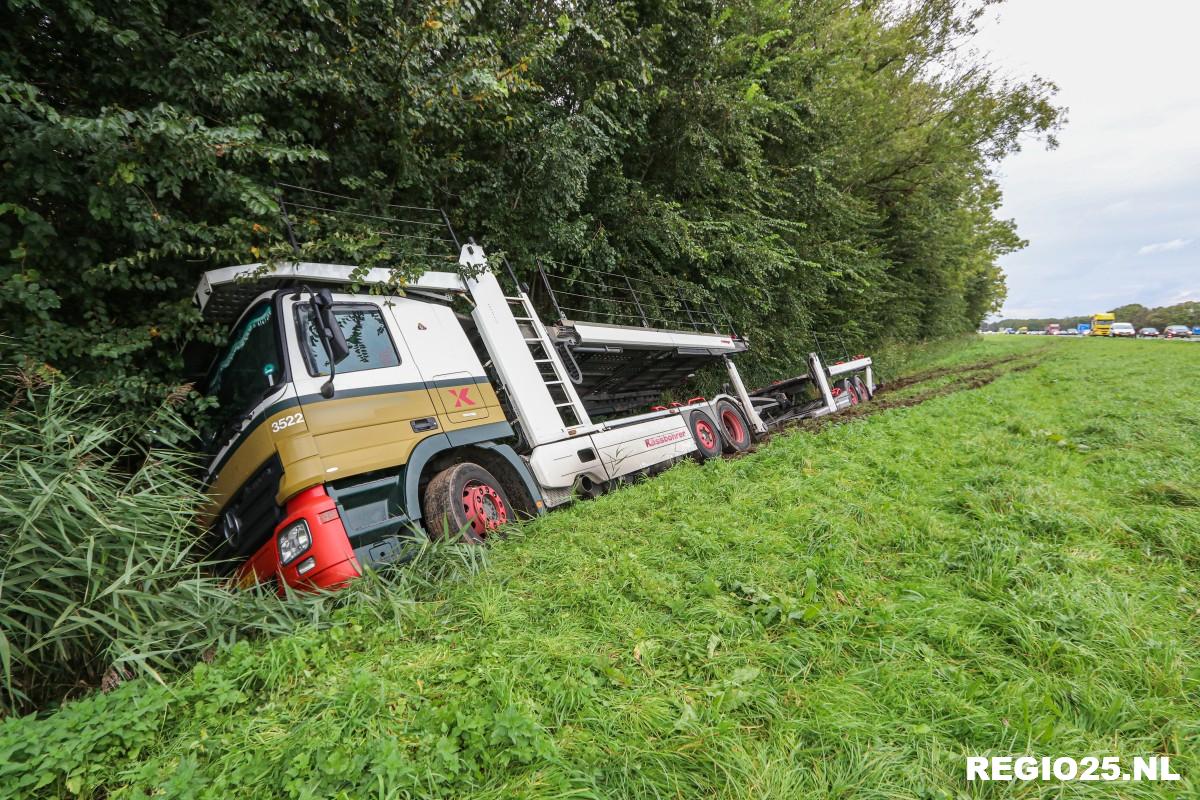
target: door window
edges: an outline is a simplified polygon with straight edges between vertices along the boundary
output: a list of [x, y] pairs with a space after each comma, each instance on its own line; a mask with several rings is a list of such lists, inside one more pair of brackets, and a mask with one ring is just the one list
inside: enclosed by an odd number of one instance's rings
[[[349, 356], [336, 366], [338, 374], [398, 366], [401, 361], [387, 328], [383, 315], [378, 307], [370, 304], [334, 304], [333, 314], [349, 348]], [[329, 374], [329, 360], [317, 332], [314, 313], [309, 305], [296, 306], [297, 324], [301, 347], [310, 376]]]

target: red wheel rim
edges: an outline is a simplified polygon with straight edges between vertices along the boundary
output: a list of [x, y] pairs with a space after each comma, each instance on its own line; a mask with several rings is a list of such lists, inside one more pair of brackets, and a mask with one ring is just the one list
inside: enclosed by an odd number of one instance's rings
[[462, 495], [463, 508], [473, 532], [482, 539], [489, 533], [507, 522], [508, 514], [504, 501], [493, 487], [477, 481], [469, 481], [464, 487]]
[[850, 405], [857, 405], [859, 402], [858, 392], [856, 388], [852, 386], [848, 387], [848, 392], [850, 399]]
[[712, 426], [705, 419], [697, 420], [695, 428], [696, 432], [696, 437], [703, 448], [710, 451], [716, 449], [717, 438], [716, 433]]
[[745, 429], [740, 418], [736, 413], [729, 409], [724, 409], [721, 415], [721, 421], [725, 432], [730, 441], [740, 446], [745, 441]]

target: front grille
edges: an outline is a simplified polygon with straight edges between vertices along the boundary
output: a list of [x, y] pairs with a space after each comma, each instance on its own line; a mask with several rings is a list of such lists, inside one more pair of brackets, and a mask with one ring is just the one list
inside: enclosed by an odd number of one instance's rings
[[[284, 511], [274, 500], [283, 471], [282, 464], [277, 454], [271, 457], [243, 486], [224, 508], [214, 524], [212, 535], [216, 545], [213, 555], [220, 560], [241, 561], [254, 553], [271, 537], [275, 528], [283, 519]], [[238, 523], [236, 536], [227, 536], [229, 515], [234, 515]]]

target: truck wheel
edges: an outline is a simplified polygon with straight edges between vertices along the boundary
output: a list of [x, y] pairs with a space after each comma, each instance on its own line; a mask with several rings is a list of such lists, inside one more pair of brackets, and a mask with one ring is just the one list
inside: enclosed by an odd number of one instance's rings
[[440, 472], [431, 479], [424, 492], [424, 523], [432, 538], [441, 538], [448, 533], [452, 537], [460, 532], [465, 542], [480, 544], [484, 542], [491, 533], [514, 517], [512, 507], [500, 483], [491, 473], [474, 463], [464, 462], [452, 466]]
[[728, 400], [721, 400], [716, 404], [715, 411], [720, 423], [721, 435], [725, 453], [739, 453], [747, 451], [751, 444], [750, 428], [745, 416], [737, 406]]
[[690, 414], [688, 425], [696, 445], [696, 459], [702, 461], [719, 457], [722, 452], [722, 441], [719, 431], [708, 414], [697, 409]]

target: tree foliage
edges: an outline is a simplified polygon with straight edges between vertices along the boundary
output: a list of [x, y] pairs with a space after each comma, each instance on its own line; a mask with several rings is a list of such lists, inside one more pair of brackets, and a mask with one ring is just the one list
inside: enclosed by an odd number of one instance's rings
[[222, 334], [202, 327], [189, 296], [204, 269], [261, 260], [283, 246], [274, 187], [283, 181], [386, 201], [444, 207], [461, 231], [477, 236], [527, 274], [536, 256], [688, 281], [716, 297], [755, 341], [759, 366], [778, 367], [812, 333], [836, 328], [859, 340], [924, 337], [973, 329], [1005, 295], [996, 257], [1022, 245], [1011, 222], [996, 217], [1000, 198], [991, 167], [1030, 134], [1051, 136], [1060, 121], [1051, 83], [1003, 79], [967, 48], [981, 9], [965, 0], [615, 0], [413, 0], [211, 2], [10, 0], [0, 41], [0, 323], [18, 354], [117, 385], [131, 403], [158, 399], [180, 377], [182, 345]]

